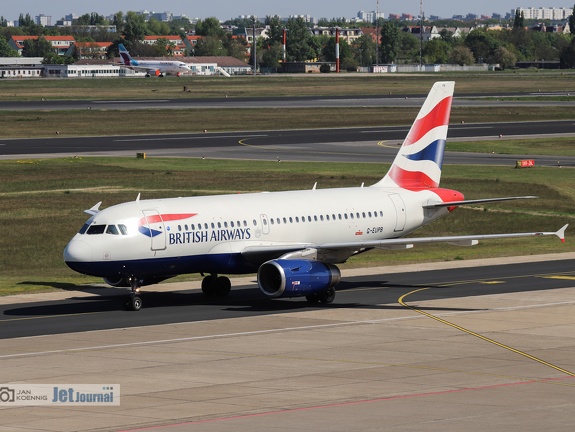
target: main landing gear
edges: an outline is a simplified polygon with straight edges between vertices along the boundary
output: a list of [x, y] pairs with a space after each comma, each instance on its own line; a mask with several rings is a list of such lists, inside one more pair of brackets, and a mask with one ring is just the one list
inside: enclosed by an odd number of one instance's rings
[[140, 280], [136, 277], [133, 276], [128, 279], [131, 287], [131, 291], [130, 298], [125, 305], [127, 310], [138, 311], [142, 308], [142, 301], [140, 295]]
[[336, 293], [335, 288], [332, 287], [327, 290], [322, 292], [306, 296], [308, 303], [313, 304], [321, 303], [324, 304], [329, 304], [333, 302], [335, 298]]
[[205, 277], [202, 281], [202, 291], [206, 297], [226, 297], [230, 293], [231, 287], [231, 283], [228, 277], [221, 276], [217, 276], [217, 274], [212, 274]]

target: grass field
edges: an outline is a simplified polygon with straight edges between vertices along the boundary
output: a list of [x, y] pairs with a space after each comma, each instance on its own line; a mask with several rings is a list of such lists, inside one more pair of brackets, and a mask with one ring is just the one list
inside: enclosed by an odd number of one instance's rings
[[[145, 198], [245, 192], [267, 190], [308, 189], [317, 181], [320, 188], [352, 186], [375, 183], [388, 168], [381, 164], [283, 163], [183, 159], [86, 158], [0, 161], [0, 221], [4, 227], [0, 241], [0, 294], [55, 289], [72, 289], [78, 284], [101, 281], [75, 274], [62, 262], [62, 250], [88, 216], [82, 212], [102, 199], [104, 207], [134, 199], [139, 192]], [[434, 81], [455, 78], [457, 93], [487, 92], [566, 91], [573, 88], [574, 72], [529, 72], [518, 73], [387, 76], [360, 75], [240, 77], [230, 79], [201, 77], [156, 79], [46, 80], [0, 80], [0, 100], [153, 98], [293, 95], [361, 95], [397, 93], [426, 94]], [[418, 109], [359, 108], [351, 116], [348, 108], [328, 109], [181, 110], [0, 112], [0, 128], [4, 138], [64, 136], [181, 132], [229, 130], [368, 126], [410, 124]], [[460, 190], [469, 198], [517, 195], [539, 195], [541, 199], [502, 203], [481, 207], [459, 209], [444, 219], [417, 232], [417, 236], [545, 230], [554, 231], [564, 224], [574, 222], [575, 186], [573, 170], [538, 167], [526, 170], [498, 167], [446, 166], [441, 186]], [[402, 252], [374, 251], [353, 258], [345, 267], [428, 261], [442, 261], [573, 250], [570, 241], [565, 246], [553, 238], [490, 241], [470, 249], [442, 245], [429, 245]], [[448, 143], [448, 150], [524, 154], [574, 155], [574, 138]], [[535, 121], [541, 119], [573, 119], [573, 114], [566, 108], [502, 108], [457, 108], [452, 111], [451, 123], [489, 121]], [[181, 92], [184, 84], [194, 89], [189, 93]]]
[[[133, 99], [239, 97], [333, 95], [426, 94], [433, 83], [440, 80], [456, 80], [456, 94], [481, 93], [575, 91], [574, 79], [575, 71], [540, 71], [524, 70], [516, 71], [473, 73], [384, 74], [300, 74], [286, 75], [219, 77], [168, 77], [160, 79], [152, 78], [50, 79], [2, 79], [0, 87], [0, 100], [9, 101], [52, 99]], [[190, 92], [183, 92], [184, 85], [190, 88]]]
[[[131, 111], [89, 110], [39, 112], [17, 111], [0, 111], [0, 129], [4, 138], [65, 137], [109, 135], [181, 133], [252, 130], [303, 129], [312, 128], [343, 128], [377, 126], [410, 125], [417, 113], [419, 108], [399, 108], [354, 108], [351, 116], [349, 108], [328, 108], [258, 109], [241, 110], [235, 109], [137, 110]], [[511, 118], [517, 122], [545, 120], [567, 120], [573, 117], [572, 112], [562, 107], [491, 107], [467, 108], [453, 108], [451, 118], [452, 124], [464, 122], [468, 124], [472, 123], [501, 121], [502, 118]]]

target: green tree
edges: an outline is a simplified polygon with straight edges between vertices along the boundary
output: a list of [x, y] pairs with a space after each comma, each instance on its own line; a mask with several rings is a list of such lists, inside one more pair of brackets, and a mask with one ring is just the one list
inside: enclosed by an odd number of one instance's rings
[[562, 69], [570, 69], [575, 68], [575, 36], [569, 45], [564, 48], [561, 52], [560, 59], [560, 65]]
[[523, 12], [520, 13], [519, 9], [516, 9], [515, 14], [513, 26], [514, 29], [524, 29], [525, 25], [525, 20]]
[[276, 41], [272, 41], [272, 42], [262, 47], [262, 58], [260, 64], [260, 66], [265, 68], [277, 70], [280, 65], [280, 63], [283, 59], [283, 48], [281, 43]]
[[228, 54], [221, 39], [217, 37], [213, 36], [206, 36], [197, 42], [195, 47], [194, 56], [223, 56]]
[[315, 57], [314, 52], [310, 46], [311, 38], [311, 34], [303, 18], [299, 17], [289, 19], [286, 26], [287, 30], [287, 44], [286, 42], [287, 58], [288, 61], [306, 61]]
[[354, 57], [357, 62], [359, 66], [367, 66], [375, 64], [375, 43], [373, 39], [370, 35], [364, 34], [358, 38], [353, 42], [351, 47], [353, 52]]
[[439, 38], [429, 40], [424, 46], [423, 53], [426, 63], [445, 64], [449, 57], [450, 48], [450, 44]]
[[196, 35], [203, 36], [207, 36], [214, 37], [222, 39], [225, 35], [225, 31], [221, 27], [220, 23], [218, 19], [214, 17], [210, 17], [203, 20], [198, 20], [196, 27]]
[[22, 53], [23, 57], [47, 57], [50, 53], [54, 53], [51, 43], [47, 41], [44, 37], [41, 36], [34, 40], [29, 39], [24, 41], [24, 47]]
[[492, 62], [500, 64], [501, 68], [505, 69], [508, 68], [514, 67], [517, 61], [517, 56], [511, 51], [504, 47], [500, 47], [495, 50], [493, 55]]
[[484, 29], [475, 29], [468, 34], [465, 40], [465, 44], [473, 53], [478, 63], [491, 63], [496, 50], [501, 47], [501, 41], [497, 39], [493, 36], [493, 32], [489, 32]]
[[420, 43], [419, 39], [410, 32], [406, 31], [399, 31], [398, 56], [397, 60], [401, 60], [407, 63], [415, 62], [419, 62], [420, 47]]
[[394, 22], [390, 21], [386, 21], [381, 28], [381, 47], [380, 51], [381, 57], [381, 61], [384, 63], [394, 63], [397, 58], [399, 50], [399, 33], [400, 31], [398, 27]]
[[121, 34], [123, 33], [123, 29], [125, 24], [123, 12], [119, 11], [114, 14], [112, 24], [116, 26], [116, 29], [117, 33]]
[[147, 25], [143, 16], [132, 11], [126, 13], [125, 24], [123, 28], [123, 32], [124, 38], [128, 41], [141, 41], [147, 33]]
[[573, 38], [575, 35], [575, 4], [572, 11], [572, 13], [568, 19], [569, 27], [571, 35]]
[[[234, 38], [230, 36], [226, 37], [224, 41], [224, 47], [227, 51], [227, 55], [238, 59], [244, 61], [246, 60], [248, 53], [248, 46], [247, 41], [243, 38]], [[260, 56], [258, 54], [258, 62]], [[258, 49], [259, 51], [259, 44]]]
[[271, 40], [278, 43], [282, 44], [283, 40], [283, 33], [284, 27], [279, 16], [275, 15], [276, 16], [267, 16], [265, 20], [265, 24], [269, 27], [268, 35]]
[[[322, 61], [335, 62], [336, 58], [336, 41], [335, 37], [331, 37], [328, 41], [323, 47], [322, 52]], [[353, 58], [352, 50], [349, 44], [346, 40], [340, 38], [339, 48], [340, 58], [340, 63], [343, 63], [344, 60], [351, 58]]]
[[450, 51], [448, 60], [450, 64], [451, 63], [457, 64], [461, 66], [468, 65], [472, 65], [475, 63], [475, 59], [471, 50], [462, 44], [458, 46], [454, 47]]
[[0, 37], [0, 57], [19, 57], [19, 54], [17, 50], [12, 49], [6, 40], [2, 37]]
[[148, 32], [152, 35], [169, 35], [170, 33], [170, 28], [168, 24], [164, 22], [162, 22], [154, 18], [152, 18], [148, 21], [147, 26], [147, 28]]

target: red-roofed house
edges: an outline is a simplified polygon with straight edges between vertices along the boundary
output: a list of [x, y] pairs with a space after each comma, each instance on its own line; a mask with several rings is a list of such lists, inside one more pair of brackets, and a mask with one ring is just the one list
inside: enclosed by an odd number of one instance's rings
[[[59, 55], [65, 55], [71, 45], [75, 40], [73, 36], [42, 36], [49, 42], [50, 42], [55, 52]], [[8, 42], [11, 47], [12, 48], [18, 51], [19, 54], [22, 55], [22, 51], [24, 47], [24, 42], [27, 40], [37, 40], [40, 36], [29, 36], [13, 35]]]

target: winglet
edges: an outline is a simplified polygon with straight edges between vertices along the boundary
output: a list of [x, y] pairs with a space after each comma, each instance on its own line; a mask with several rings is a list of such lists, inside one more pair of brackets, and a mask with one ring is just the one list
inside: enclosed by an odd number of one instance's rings
[[86, 213], [93, 216], [100, 212], [99, 208], [102, 203], [102, 200], [95, 205], [89, 209], [83, 211]]
[[562, 228], [558, 230], [555, 234], [564, 244], [565, 241], [565, 232], [569, 224], [567, 224], [562, 227]]

